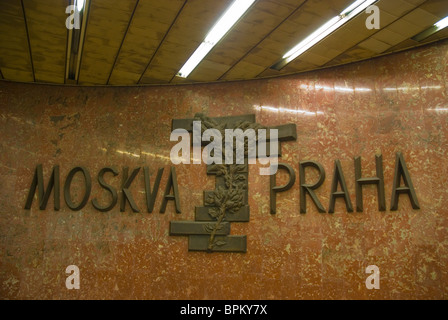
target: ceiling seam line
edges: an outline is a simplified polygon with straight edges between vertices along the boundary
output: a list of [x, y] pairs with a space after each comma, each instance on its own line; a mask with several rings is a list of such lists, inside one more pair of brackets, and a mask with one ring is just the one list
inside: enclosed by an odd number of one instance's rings
[[302, 3], [295, 9], [285, 18], [273, 29], [251, 48], [240, 58], [225, 72], [216, 80], [222, 80], [223, 77], [239, 63], [245, 58], [259, 45], [265, 40], [276, 30], [293, 15], [303, 6], [309, 1], [307, 0]]
[[23, 2], [23, 0], [21, 0], [22, 12], [23, 13], [24, 21], [27, 37], [28, 46], [30, 58], [31, 67], [32, 71], [33, 78], [33, 82], [36, 82], [35, 72], [32, 54], [30, 39], [29, 34], [28, 26], [25, 9]]
[[[70, 30], [69, 28], [65, 28], [67, 29], [66, 36], [66, 44], [65, 53], [65, 57], [64, 78], [64, 84], [66, 84], [67, 80], [68, 71], [67, 64], [68, 66], [67, 60], [68, 62], [68, 55], [69, 41], [70, 35], [69, 37]], [[71, 1], [75, 2], [73, 1], [75, 0], [66, 0], [68, 4], [68, 7], [71, 3]]]
[[[88, 1], [87, 16], [86, 14], [85, 28], [83, 37], [82, 42], [82, 49], [80, 53], [79, 65], [77, 66], [78, 68], [77, 73], [78, 71], [76, 82], [76, 84], [79, 84], [80, 75], [82, 70], [81, 65], [82, 67], [82, 63], [84, 52], [84, 46], [88, 28], [88, 24], [90, 15], [90, 9], [92, 1], [86, 0], [86, 4]], [[81, 39], [80, 42], [81, 44]]]
[[140, 83], [143, 77], [153, 60], [156, 55], [161, 47], [172, 28], [173, 27], [184, 8], [188, 0], [185, 0], [166, 32], [150, 59], [144, 70], [141, 75], [138, 81], [137, 80], [137, 84], [141, 84]]
[[116, 55], [110, 72], [108, 78], [106, 82], [106, 85], [109, 85], [109, 82], [113, 72], [115, 68], [116, 63], [120, 54], [122, 47], [126, 37], [131, 24], [135, 13], [138, 6], [140, 0], [136, 0], [136, 4], [135, 5], [129, 21], [125, 32]]

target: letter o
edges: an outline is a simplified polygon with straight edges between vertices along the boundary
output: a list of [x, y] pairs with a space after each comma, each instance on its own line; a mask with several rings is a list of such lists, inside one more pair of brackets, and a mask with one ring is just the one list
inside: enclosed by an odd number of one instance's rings
[[[64, 187], [64, 195], [65, 201], [67, 205], [71, 210], [76, 211], [81, 210], [86, 204], [90, 196], [91, 190], [91, 178], [89, 172], [86, 168], [81, 166], [82, 167], [76, 167], [71, 170], [68, 175], [65, 182]], [[79, 170], [83, 173], [85, 184], [85, 192], [84, 197], [78, 206], [71, 201], [70, 190], [71, 183], [74, 176]]]

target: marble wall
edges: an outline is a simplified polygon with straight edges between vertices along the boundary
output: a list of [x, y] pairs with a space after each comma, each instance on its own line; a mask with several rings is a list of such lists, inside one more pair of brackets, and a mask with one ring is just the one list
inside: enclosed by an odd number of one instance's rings
[[[447, 41], [363, 62], [298, 75], [253, 81], [176, 86], [142, 87], [86, 87], [42, 85], [0, 82], [0, 298], [5, 299], [413, 299], [448, 299], [448, 192], [446, 187], [448, 170], [448, 45]], [[299, 180], [290, 190], [277, 194], [277, 213], [271, 216], [269, 208], [269, 177], [258, 175], [259, 164], [249, 167], [249, 188], [250, 222], [232, 223], [232, 235], [247, 235], [247, 253], [222, 253], [188, 252], [188, 237], [169, 236], [169, 222], [173, 220], [194, 220], [194, 209], [203, 204], [203, 191], [214, 189], [214, 177], [206, 175], [206, 165], [175, 165], [182, 213], [176, 214], [173, 201], [169, 201], [165, 214], [159, 211], [171, 164], [169, 157], [174, 142], [170, 141], [171, 119], [192, 118], [198, 111], [213, 117], [254, 113], [258, 122], [264, 125], [297, 124], [297, 140], [283, 143], [281, 161], [291, 165], [298, 176], [298, 163], [305, 160], [318, 161], [326, 170], [326, 179], [316, 193], [327, 211], [335, 160], [340, 159], [352, 203], [356, 204], [355, 192], [354, 157], [361, 156], [363, 177], [375, 176], [375, 155], [382, 153], [387, 211], [379, 211], [375, 186], [364, 186], [363, 191], [364, 212], [347, 213], [343, 199], [336, 200], [335, 213], [319, 213], [307, 196], [307, 214], [300, 214]], [[96, 180], [99, 169], [107, 166], [117, 167], [118, 176], [106, 176], [109, 183], [119, 189], [123, 177], [122, 168], [149, 167], [152, 187], [158, 168], [165, 168], [153, 213], [146, 211], [143, 168], [129, 188], [141, 213], [134, 213], [127, 202], [125, 212], [120, 212], [119, 202], [109, 211], [101, 212], [93, 208], [91, 200], [95, 198], [103, 204], [111, 200]], [[61, 210], [54, 210], [52, 193], [45, 210], [40, 210], [36, 194], [30, 210], [24, 208], [37, 164], [42, 164], [46, 187], [55, 164], [60, 168]], [[92, 178], [92, 189], [88, 204], [79, 211], [70, 210], [64, 200], [63, 190], [67, 174], [76, 166], [87, 167]], [[400, 195], [398, 211], [390, 211], [396, 152], [402, 152], [421, 207], [413, 210], [408, 195]], [[68, 290], [65, 285], [68, 265], [77, 265], [80, 270], [80, 289]], [[380, 268], [380, 290], [368, 290], [365, 285], [369, 264]], [[81, 175], [75, 175], [70, 193], [77, 203], [84, 195]], [[286, 173], [279, 172], [278, 183], [286, 181]], [[306, 179], [317, 179], [311, 168]]]

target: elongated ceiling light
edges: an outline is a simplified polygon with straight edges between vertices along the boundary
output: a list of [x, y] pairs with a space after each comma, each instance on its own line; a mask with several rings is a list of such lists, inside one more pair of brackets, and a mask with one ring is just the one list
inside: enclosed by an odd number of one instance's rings
[[76, 0], [76, 6], [79, 12], [80, 11], [83, 9], [84, 3], [85, 0]]
[[290, 62], [295, 59], [309, 49], [346, 23], [377, 1], [378, 0], [357, 0], [345, 9], [338, 15], [334, 17], [324, 24], [302, 41], [299, 43], [285, 54], [280, 61], [279, 61], [270, 68], [280, 70]]
[[81, 54], [83, 46], [86, 27], [87, 11], [89, 5], [86, 5], [86, 1], [90, 2], [90, 0], [73, 0], [73, 12], [69, 9], [67, 13], [71, 14], [70, 19], [73, 15], [73, 24], [70, 25], [72, 27], [66, 26], [69, 30], [67, 41], [68, 41], [67, 49], [66, 66], [66, 76], [65, 83], [76, 83], [78, 79], [79, 74]]
[[225, 35], [230, 29], [250, 7], [255, 0], [235, 0], [232, 4], [220, 18], [210, 31], [208, 33], [205, 39], [190, 57], [180, 70], [177, 75], [178, 76], [185, 78], [189, 75], [210, 51]]
[[448, 25], [448, 16], [447, 16], [433, 25], [427, 29], [426, 29], [413, 37], [411, 38], [414, 40], [419, 42], [427, 38], [437, 32], [447, 27]]

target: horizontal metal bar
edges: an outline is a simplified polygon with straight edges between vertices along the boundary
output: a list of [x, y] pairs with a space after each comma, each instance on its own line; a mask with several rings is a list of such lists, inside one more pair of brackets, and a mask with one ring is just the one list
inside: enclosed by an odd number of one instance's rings
[[247, 238], [245, 235], [223, 236], [219, 236], [215, 237], [214, 242], [215, 244], [211, 250], [209, 250], [209, 245], [210, 237], [206, 236], [193, 235], [189, 237], [189, 251], [200, 251], [223, 252], [240, 252], [245, 253], [247, 250]]
[[[249, 222], [250, 214], [250, 210], [249, 206], [244, 206], [239, 209], [239, 211], [233, 214], [229, 213], [227, 213], [225, 217], [225, 221], [232, 222]], [[216, 219], [215, 219], [209, 215], [209, 210], [214, 207], [205, 207], [197, 206], [195, 209], [195, 220], [198, 221], [216, 221]]]
[[[216, 226], [216, 222], [208, 222], [186, 221], [170, 221], [170, 235], [209, 235]], [[216, 232], [217, 235], [226, 235], [230, 234], [230, 223], [226, 222], [221, 222], [219, 228]]]

